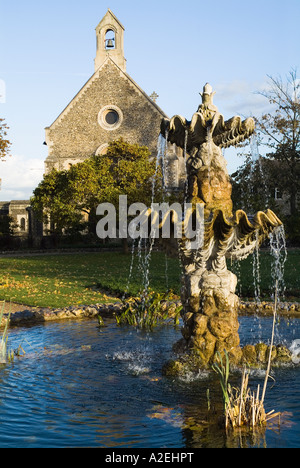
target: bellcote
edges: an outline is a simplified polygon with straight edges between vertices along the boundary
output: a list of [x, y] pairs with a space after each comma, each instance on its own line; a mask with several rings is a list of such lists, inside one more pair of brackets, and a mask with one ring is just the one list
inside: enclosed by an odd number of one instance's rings
[[108, 55], [125, 73], [126, 69], [126, 60], [124, 57], [124, 31], [126, 30], [109, 8], [106, 14], [96, 28], [96, 32], [97, 48], [95, 61], [95, 71], [97, 71], [104, 62]]

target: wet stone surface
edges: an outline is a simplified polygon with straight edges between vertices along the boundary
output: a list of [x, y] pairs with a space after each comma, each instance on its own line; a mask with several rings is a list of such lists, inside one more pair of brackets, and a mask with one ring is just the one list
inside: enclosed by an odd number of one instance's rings
[[[108, 303], [106, 304], [98, 304], [87, 306], [88, 305], [73, 306], [62, 309], [34, 308], [26, 308], [20, 305], [18, 311], [18, 307], [15, 303], [12, 308], [9, 322], [10, 326], [16, 326], [28, 323], [41, 323], [41, 322], [81, 318], [91, 318], [107, 314], [112, 315], [118, 312], [122, 309], [123, 305], [122, 303]], [[9, 304], [7, 304], [1, 323], [1, 327], [4, 327], [9, 316]]]
[[[3, 318], [0, 327], [4, 327], [11, 309], [10, 325], [21, 325], [28, 322], [37, 323], [48, 321], [83, 318], [89, 318], [98, 317], [98, 315], [107, 314], [112, 315], [119, 312], [124, 307], [121, 302], [101, 304], [72, 306], [61, 309], [39, 308], [26, 306], [18, 304], [12, 304], [6, 303]], [[264, 301], [259, 304], [251, 301], [242, 301], [239, 306], [239, 315], [249, 315], [256, 314], [270, 317], [273, 313], [273, 303]], [[278, 305], [278, 314], [283, 315], [300, 317], [300, 302], [285, 302]], [[177, 305], [180, 303], [177, 300]]]

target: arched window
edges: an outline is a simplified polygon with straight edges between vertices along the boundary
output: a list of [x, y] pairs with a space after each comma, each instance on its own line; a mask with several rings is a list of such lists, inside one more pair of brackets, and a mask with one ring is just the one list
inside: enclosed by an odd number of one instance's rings
[[97, 148], [96, 152], [95, 153], [96, 156], [104, 155], [108, 152], [107, 151], [109, 144], [107, 143], [105, 143], [103, 144]]
[[22, 217], [20, 221], [20, 229], [23, 233], [26, 229], [26, 222], [25, 218]]
[[115, 49], [115, 33], [112, 29], [108, 29], [106, 32], [105, 37], [105, 48], [106, 50]]
[[274, 195], [275, 200], [282, 200], [283, 198], [283, 196], [281, 190], [276, 187], [275, 190], [275, 197]]

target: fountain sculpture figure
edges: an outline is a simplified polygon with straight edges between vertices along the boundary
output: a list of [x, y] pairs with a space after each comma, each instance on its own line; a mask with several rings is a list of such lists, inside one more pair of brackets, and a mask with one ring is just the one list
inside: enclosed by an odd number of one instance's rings
[[198, 203], [204, 204], [204, 241], [201, 248], [192, 250], [189, 242], [183, 239], [178, 240], [180, 256], [183, 270], [183, 284], [181, 296], [182, 301], [183, 337], [181, 343], [190, 355], [194, 355], [203, 366], [209, 366], [214, 361], [216, 351], [222, 353], [226, 350], [232, 363], [239, 363], [243, 358], [243, 352], [240, 346], [238, 315], [239, 299], [235, 293], [237, 277], [227, 269], [226, 259], [239, 260], [245, 258], [266, 239], [273, 230], [283, 224], [271, 210], [260, 212], [250, 217], [241, 209], [233, 213], [232, 188], [225, 158], [222, 153], [222, 149], [238, 143], [250, 137], [255, 129], [254, 121], [251, 117], [243, 121], [237, 115], [226, 122], [213, 103], [214, 93], [210, 85], [206, 84], [203, 89], [202, 103], [190, 122], [180, 116], [175, 116], [170, 119], [163, 119], [161, 123], [161, 134], [170, 142], [184, 149], [188, 155], [186, 163], [187, 184], [186, 191], [186, 201], [194, 206]]

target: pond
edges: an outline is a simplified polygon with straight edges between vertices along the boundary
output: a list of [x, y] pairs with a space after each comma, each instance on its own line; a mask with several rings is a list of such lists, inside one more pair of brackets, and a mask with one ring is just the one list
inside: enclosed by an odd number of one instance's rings
[[[14, 362], [0, 367], [0, 448], [55, 448], [70, 447], [129, 448], [180, 448], [261, 446], [274, 447], [300, 447], [300, 365], [273, 370], [274, 381], [270, 382], [267, 392], [265, 406], [268, 411], [274, 409], [285, 413], [280, 425], [268, 429], [259, 437], [239, 437], [228, 435], [217, 425], [208, 425], [205, 420], [207, 409], [207, 391], [209, 387], [212, 402], [219, 387], [212, 373], [178, 379], [163, 377], [161, 371], [162, 366], [171, 356], [172, 344], [181, 337], [180, 329], [167, 325], [148, 333], [128, 327], [118, 327], [112, 319], [105, 319], [106, 328], [99, 328], [96, 320], [88, 320], [47, 323], [31, 327], [12, 328], [9, 332], [9, 347], [14, 349], [21, 345], [27, 354], [15, 358]], [[272, 319], [257, 320], [249, 317], [240, 317], [240, 335], [244, 342], [257, 341], [257, 331], [269, 339]], [[283, 321], [278, 325], [277, 338], [289, 345], [300, 336], [300, 321], [295, 319], [290, 323]], [[250, 376], [250, 385], [256, 388], [258, 382], [263, 383], [263, 373], [256, 371]]]

